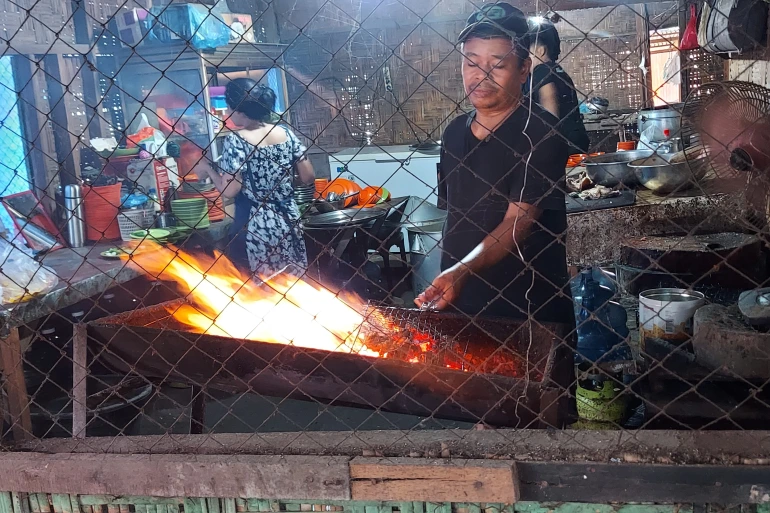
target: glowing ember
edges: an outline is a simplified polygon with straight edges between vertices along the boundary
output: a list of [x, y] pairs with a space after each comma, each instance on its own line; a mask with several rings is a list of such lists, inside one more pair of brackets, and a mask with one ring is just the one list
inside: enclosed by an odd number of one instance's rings
[[173, 247], [163, 247], [146, 240], [130, 259], [152, 278], [176, 282], [181, 288], [188, 303], [180, 307], [168, 307], [175, 320], [195, 332], [255, 341], [291, 345], [312, 349], [350, 353], [371, 357], [392, 358], [407, 362], [435, 365], [457, 370], [486, 372], [511, 376], [522, 376], [522, 360], [496, 344], [488, 347], [477, 346], [473, 352], [445, 340], [440, 343], [429, 334], [407, 324], [398, 323], [378, 310], [371, 311], [369, 319], [364, 317], [365, 305], [358, 297], [350, 294], [335, 294], [317, 284], [284, 273], [269, 277], [260, 277], [261, 283], [256, 283], [238, 271], [227, 258], [218, 253], [213, 257], [202, 255], [194, 256]]

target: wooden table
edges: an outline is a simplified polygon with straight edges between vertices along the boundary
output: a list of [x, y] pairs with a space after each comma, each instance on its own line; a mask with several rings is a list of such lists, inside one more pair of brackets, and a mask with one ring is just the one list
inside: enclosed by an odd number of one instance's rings
[[32, 429], [28, 397], [24, 377], [22, 357], [31, 342], [31, 337], [21, 339], [20, 328], [66, 307], [103, 292], [112, 287], [140, 276], [141, 272], [121, 260], [109, 260], [98, 255], [116, 243], [104, 243], [75, 249], [66, 248], [55, 251], [44, 256], [42, 263], [55, 272], [60, 281], [55, 289], [41, 296], [20, 304], [4, 305], [0, 308], [0, 370], [4, 376], [14, 439], [19, 440], [31, 437]]
[[[28, 395], [24, 379], [23, 364], [23, 355], [31, 343], [33, 337], [21, 338], [19, 329], [62, 309], [103, 293], [110, 288], [127, 282], [142, 275], [142, 271], [125, 261], [102, 258], [100, 253], [120, 243], [108, 242], [76, 249], [64, 248], [45, 255], [42, 260], [42, 264], [53, 270], [59, 278], [59, 283], [52, 291], [23, 303], [0, 306], [0, 372], [4, 377], [4, 384], [8, 400], [14, 438], [18, 441], [32, 436], [32, 429]], [[228, 222], [213, 223], [211, 228], [198, 234], [190, 242], [194, 245], [214, 244], [227, 234]], [[0, 420], [3, 415], [0, 408]]]

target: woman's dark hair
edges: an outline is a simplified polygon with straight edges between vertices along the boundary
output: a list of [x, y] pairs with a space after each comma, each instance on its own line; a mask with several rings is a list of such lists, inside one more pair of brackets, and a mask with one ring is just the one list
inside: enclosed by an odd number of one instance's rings
[[537, 43], [537, 47], [545, 47], [548, 58], [553, 61], [557, 61], [561, 52], [560, 45], [560, 38], [557, 30], [555, 26], [551, 21], [539, 19], [536, 20], [530, 19], [530, 31], [529, 36], [531, 45]]
[[276, 101], [276, 96], [275, 92], [265, 85], [259, 84], [254, 80], [249, 78], [236, 78], [227, 84], [225, 94], [226, 103], [231, 110], [239, 112], [243, 114], [254, 121], [267, 122], [271, 120], [273, 114]]

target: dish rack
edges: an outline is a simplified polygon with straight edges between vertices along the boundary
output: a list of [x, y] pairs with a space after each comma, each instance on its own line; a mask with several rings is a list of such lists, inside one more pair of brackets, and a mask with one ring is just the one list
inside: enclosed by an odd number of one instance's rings
[[153, 219], [153, 214], [152, 210], [142, 209], [121, 210], [118, 215], [118, 221], [121, 239], [124, 241], [130, 241], [131, 239], [130, 234], [140, 229], [148, 228], [152, 225]]

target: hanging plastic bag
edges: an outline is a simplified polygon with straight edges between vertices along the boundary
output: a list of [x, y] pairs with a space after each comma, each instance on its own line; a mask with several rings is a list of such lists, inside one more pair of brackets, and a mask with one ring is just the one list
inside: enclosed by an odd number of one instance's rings
[[681, 66], [681, 62], [679, 54], [671, 52], [664, 66], [663, 75], [663, 83], [669, 85], [680, 85], [681, 81], [681, 75], [680, 70]]
[[151, 126], [145, 113], [142, 112], [140, 122], [135, 133], [128, 136], [128, 147], [137, 147], [141, 142], [154, 137], [154, 132], [157, 130]]
[[640, 143], [639, 145], [640, 149], [648, 149], [653, 151], [657, 148], [657, 144], [653, 144], [665, 139], [665, 135], [656, 125], [651, 125], [644, 130], [640, 135]]
[[697, 25], [697, 13], [695, 4], [690, 4], [690, 18], [680, 43], [680, 51], [684, 51], [693, 50], [699, 48], [698, 42]]
[[59, 281], [57, 275], [50, 269], [44, 266], [27, 253], [4, 239], [0, 239], [0, 284], [0, 303], [7, 304], [30, 300], [34, 297], [49, 292], [55, 288]]
[[227, 45], [230, 40], [230, 27], [223, 21], [224, 15], [229, 13], [225, 1], [219, 1], [216, 5], [212, 6], [197, 4], [173, 4], [162, 7], [155, 7], [151, 9], [149, 36], [150, 40], [162, 43], [167, 43], [179, 40], [189, 42], [192, 47], [199, 50], [212, 49]]
[[149, 153], [157, 157], [162, 157], [166, 156], [166, 144], [167, 140], [162, 131], [151, 126], [145, 113], [142, 112], [137, 132], [128, 136], [128, 147], [140, 146]]

